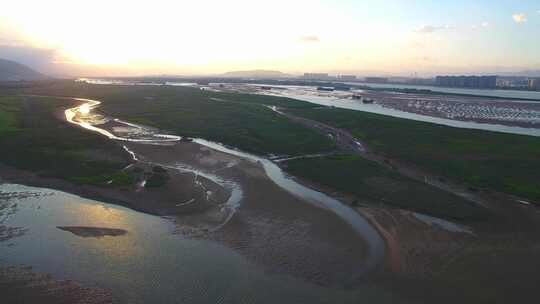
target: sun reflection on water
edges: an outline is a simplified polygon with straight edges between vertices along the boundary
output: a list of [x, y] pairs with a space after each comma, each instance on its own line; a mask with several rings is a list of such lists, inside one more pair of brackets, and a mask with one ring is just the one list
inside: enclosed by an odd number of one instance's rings
[[89, 104], [85, 103], [86, 104], [82, 104], [79, 108], [79, 112], [82, 114], [88, 114], [90, 111], [91, 110]]

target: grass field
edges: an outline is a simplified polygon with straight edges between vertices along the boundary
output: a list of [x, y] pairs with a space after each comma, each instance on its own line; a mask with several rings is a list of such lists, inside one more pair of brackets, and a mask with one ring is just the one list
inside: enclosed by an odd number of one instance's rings
[[287, 170], [291, 173], [322, 185], [328, 186], [334, 189], [355, 195], [360, 198], [367, 197], [373, 202], [425, 213], [436, 216], [464, 220], [477, 220], [485, 218], [488, 214], [486, 209], [452, 194], [445, 192], [433, 187], [402, 176], [393, 170], [384, 168], [376, 163], [357, 156], [345, 155], [337, 155], [325, 157], [291, 160], [287, 162]]
[[133, 122], [156, 127], [184, 136], [200, 137], [233, 146], [246, 151], [262, 155], [272, 154], [283, 155], [294, 155], [315, 153], [333, 150], [335, 146], [330, 139], [314, 131], [290, 122], [285, 118], [262, 106], [264, 104], [281, 106], [286, 105], [296, 108], [310, 108], [314, 106], [304, 102], [281, 98], [242, 94], [210, 92], [188, 87], [158, 86], [101, 86], [70, 82], [59, 82], [55, 85], [27, 90], [24, 93], [61, 96], [73, 96], [99, 99], [105, 101], [99, 109], [113, 116]]
[[72, 105], [71, 101], [46, 98], [0, 97], [0, 162], [20, 169], [32, 170], [43, 176], [62, 178], [73, 182], [86, 184], [105, 185], [107, 181], [112, 180], [112, 185], [120, 186], [132, 183], [131, 179], [119, 170], [129, 163], [124, 151], [118, 145], [96, 134], [75, 127], [54, 117], [56, 111], [63, 107]]
[[[237, 97], [219, 94], [217, 98], [214, 93], [201, 91], [190, 88], [153, 88], [145, 90], [140, 98], [133, 96], [129, 99], [107, 98], [103, 106], [103, 110], [117, 117], [121, 117], [131, 121], [154, 126], [171, 131], [177, 134], [192, 137], [200, 137], [233, 146], [243, 150], [262, 155], [273, 154], [297, 155], [332, 150], [334, 146], [331, 140], [313, 131], [290, 122], [285, 118], [260, 105], [241, 101], [241, 94]], [[225, 102], [223, 97], [228, 98]]]
[[[244, 94], [211, 92], [185, 87], [159, 86], [125, 86], [91, 85], [66, 81], [28, 89], [24, 89], [24, 93], [49, 95], [87, 97], [105, 101], [100, 109], [115, 117], [163, 129], [181, 135], [204, 138], [233, 146], [243, 150], [263, 155], [270, 154], [298, 155], [324, 152], [334, 149], [334, 144], [326, 137], [304, 127], [297, 125], [274, 113], [261, 105], [277, 105], [296, 115], [319, 121], [340, 128], [348, 130], [356, 137], [366, 142], [371, 150], [391, 158], [407, 162], [441, 176], [465, 183], [472, 187], [489, 188], [516, 195], [531, 200], [540, 201], [540, 138], [476, 130], [461, 129], [356, 111], [332, 108], [323, 109], [310, 103], [277, 97]], [[11, 94], [20, 92], [20, 90], [11, 90]], [[356, 188], [352, 183], [350, 191]]]
[[12, 97], [8, 97], [6, 98], [0, 99], [0, 136], [4, 136], [16, 131], [19, 130], [17, 122], [20, 116], [20, 110], [16, 103], [18, 98]]
[[348, 130], [356, 137], [366, 142], [371, 149], [386, 156], [411, 163], [439, 175], [448, 177], [474, 187], [491, 188], [540, 202], [540, 138], [535, 137], [449, 127], [444, 126], [343, 109], [289, 109], [291, 113], [328, 124], [340, 128]]

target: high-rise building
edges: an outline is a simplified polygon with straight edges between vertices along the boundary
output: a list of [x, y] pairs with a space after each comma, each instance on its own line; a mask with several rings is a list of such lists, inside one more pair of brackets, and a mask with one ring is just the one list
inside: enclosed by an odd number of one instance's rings
[[314, 80], [327, 80], [330, 78], [328, 73], [304, 73], [304, 77], [305, 79]]
[[516, 89], [528, 88], [529, 84], [528, 78], [527, 77], [519, 76], [499, 76], [501, 77], [497, 77], [497, 87], [500, 88], [518, 88]]
[[382, 77], [365, 77], [364, 81], [367, 83], [386, 83], [388, 82], [388, 78]]
[[453, 87], [470, 88], [491, 89], [495, 89], [497, 81], [497, 76], [436, 76], [436, 86]]
[[540, 78], [532, 78], [528, 79], [528, 88], [531, 90], [540, 90]]

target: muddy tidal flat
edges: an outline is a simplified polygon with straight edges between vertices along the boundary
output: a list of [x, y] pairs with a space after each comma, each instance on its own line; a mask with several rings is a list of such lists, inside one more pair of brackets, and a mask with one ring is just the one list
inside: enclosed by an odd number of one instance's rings
[[109, 228], [97, 227], [72, 226], [57, 226], [58, 229], [73, 233], [75, 235], [82, 237], [94, 237], [115, 236], [119, 236], [127, 234], [127, 231], [122, 229]]
[[[535, 295], [538, 283], [540, 214], [536, 205], [510, 195], [456, 185], [376, 154], [372, 141], [357, 140], [354, 134], [337, 126], [297, 115], [298, 111], [281, 109], [296, 101], [265, 96], [259, 104], [252, 101], [257, 95], [232, 95], [246, 99], [241, 105], [226, 99], [206, 98], [206, 88], [155, 88], [202, 98], [194, 104], [196, 110], [199, 102], [228, 107], [246, 107], [252, 115], [261, 112], [273, 123], [296, 123], [334, 140], [335, 151], [302, 155], [252, 154], [233, 147], [201, 138], [184, 136], [180, 127], [175, 132], [158, 129], [145, 115], [116, 117], [121, 111], [99, 106], [108, 100], [27, 96], [4, 100], [9, 107], [38, 113], [42, 123], [35, 129], [48, 128], [67, 138], [87, 137], [72, 147], [58, 146], [55, 154], [48, 151], [56, 137], [45, 137], [36, 131], [31, 138], [45, 142], [37, 156], [61, 154], [73, 170], [54, 172], [55, 166], [42, 167], [50, 171], [36, 172], [3, 164], [0, 168], [0, 293], [10, 303], [42, 302], [47, 303], [410, 303], [501, 303], [526, 302]], [[350, 92], [333, 93], [305, 92], [305, 88], [279, 88], [307, 94], [325, 106], [296, 103], [304, 111], [334, 112], [332, 104], [351, 105]], [[417, 183], [429, 184], [432, 195], [424, 195], [417, 186], [408, 199], [414, 203], [423, 200], [426, 209], [414, 209], [411, 204], [393, 204], [384, 198]], [[314, 162], [334, 184], [293, 172], [293, 162], [302, 160]], [[338, 189], [344, 178], [383, 190], [366, 194], [372, 188], [361, 188], [355, 183], [356, 193]], [[458, 216], [462, 213], [429, 212], [442, 207], [466, 211], [478, 216]], [[462, 198], [452, 205], [438, 191], [450, 192]], [[185, 114], [186, 110], [175, 101], [161, 105]], [[388, 108], [376, 101], [374, 105], [356, 104], [401, 113], [409, 113]], [[156, 99], [144, 99], [142, 105], [156, 106]], [[343, 159], [348, 168], [333, 175]], [[96, 171], [94, 167], [104, 164], [105, 170], [114, 164], [114, 170]], [[415, 181], [394, 178], [398, 173]], [[146, 94], [147, 87], [132, 87]], [[280, 107], [261, 103], [275, 101]], [[25, 119], [26, 123], [35, 123], [37, 119]], [[81, 169], [79, 175], [68, 174]], [[95, 146], [108, 148], [96, 151]]]

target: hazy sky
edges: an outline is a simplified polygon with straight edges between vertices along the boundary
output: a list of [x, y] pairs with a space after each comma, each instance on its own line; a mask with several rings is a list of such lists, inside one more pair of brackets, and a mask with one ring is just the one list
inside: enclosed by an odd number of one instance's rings
[[141, 1], [16, 0], [2, 3], [0, 13], [0, 57], [21, 61], [46, 72], [93, 75], [174, 73], [179, 74], [204, 74], [247, 69], [270, 69], [288, 72], [317, 72], [408, 75], [415, 72], [422, 76], [437, 73], [493, 72], [540, 68], [540, 0], [464, 0], [442, 1], [410, 0], [276, 0], [270, 1], [226, 0], [169, 1], [163, 0]]

